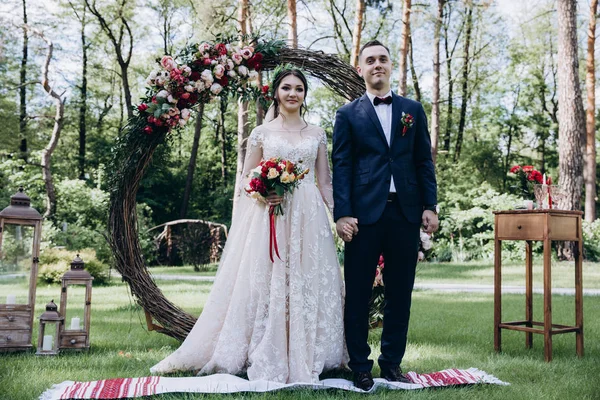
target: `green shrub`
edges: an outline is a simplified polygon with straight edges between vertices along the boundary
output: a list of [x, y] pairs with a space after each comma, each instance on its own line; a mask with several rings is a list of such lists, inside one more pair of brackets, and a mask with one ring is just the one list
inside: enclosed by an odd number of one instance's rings
[[84, 267], [94, 278], [93, 285], [100, 285], [108, 283], [109, 276], [108, 271], [108, 265], [103, 263], [97, 259], [95, 250], [91, 249], [84, 249], [78, 252], [70, 251], [63, 248], [48, 248], [43, 251], [40, 256], [40, 267], [38, 273], [38, 281], [41, 283], [60, 283], [63, 275], [70, 267], [71, 262], [78, 254], [84, 262]]
[[597, 219], [591, 223], [583, 220], [583, 246], [584, 258], [590, 261], [600, 261], [600, 219]]

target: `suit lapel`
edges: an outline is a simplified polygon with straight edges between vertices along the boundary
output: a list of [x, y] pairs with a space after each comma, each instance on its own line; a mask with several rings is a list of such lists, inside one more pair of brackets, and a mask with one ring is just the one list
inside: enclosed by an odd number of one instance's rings
[[373, 105], [370, 100], [366, 94], [361, 97], [360, 102], [363, 108], [369, 117], [379, 133], [385, 144], [388, 145], [384, 132], [376, 112]]
[[396, 135], [396, 132], [399, 126], [401, 120], [402, 110], [401, 105], [402, 101], [402, 97], [392, 93], [393, 100], [392, 107], [392, 120], [391, 129], [390, 148], [393, 143]]

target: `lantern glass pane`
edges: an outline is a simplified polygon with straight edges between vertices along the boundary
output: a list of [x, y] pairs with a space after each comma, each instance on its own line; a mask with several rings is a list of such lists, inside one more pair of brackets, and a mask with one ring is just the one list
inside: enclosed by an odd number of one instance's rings
[[[26, 226], [9, 224], [5, 222], [2, 234], [2, 245], [0, 253], [0, 276], [4, 279], [0, 279], [0, 303], [11, 302], [18, 304], [27, 304], [28, 300], [28, 291], [31, 267], [32, 265], [32, 251], [34, 232], [34, 226]], [[9, 283], [14, 288], [14, 284], [18, 282], [23, 284], [18, 289], [2, 289], [2, 283]]]
[[[65, 330], [84, 330], [84, 316], [85, 294], [85, 285], [67, 285], [67, 304], [65, 314]], [[79, 318], [79, 323], [75, 318]], [[79, 328], [76, 328], [78, 324]]]

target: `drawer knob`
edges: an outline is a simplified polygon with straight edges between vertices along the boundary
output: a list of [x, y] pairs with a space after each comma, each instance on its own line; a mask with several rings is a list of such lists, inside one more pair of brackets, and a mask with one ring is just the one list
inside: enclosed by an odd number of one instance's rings
[[76, 344], [76, 339], [72, 339], [69, 341], [71, 342], [69, 343], [73, 345]]
[[8, 316], [7, 317], [7, 318], [9, 322], [13, 322], [14, 320], [14, 316], [10, 315]]
[[13, 339], [12, 338], [9, 334], [9, 336], [6, 336], [6, 341], [9, 342]]
[[522, 227], [523, 226], [519, 225], [518, 224], [517, 229], [521, 230], [519, 229], [522, 229]]

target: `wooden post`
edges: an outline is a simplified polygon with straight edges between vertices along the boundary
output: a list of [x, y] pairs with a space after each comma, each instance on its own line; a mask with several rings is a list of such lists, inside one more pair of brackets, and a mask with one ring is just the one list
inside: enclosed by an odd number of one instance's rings
[[545, 214], [546, 219], [543, 246], [543, 279], [544, 281], [543, 286], [544, 308], [544, 349], [545, 361], [548, 362], [552, 361], [552, 312], [551, 265], [551, 242], [548, 231], [548, 222], [549, 214]]
[[[495, 351], [500, 352], [501, 350], [501, 329], [500, 331], [501, 311], [501, 255], [502, 243], [498, 238], [498, 233], [496, 228], [495, 235], [495, 251], [494, 274], [494, 345]], [[495, 226], [498, 226], [498, 215], [495, 215]]]
[[[533, 315], [533, 295], [532, 286], [533, 277], [532, 254], [532, 241], [528, 240], [526, 242], [526, 261], [525, 259], [526, 267], [526, 273], [525, 277], [526, 285], [526, 313], [525, 318], [527, 322], [526, 325], [528, 327], [532, 327]], [[527, 348], [532, 348], [532, 343], [533, 333], [527, 331], [525, 343]]]
[[576, 326], [579, 328], [576, 332], [576, 350], [578, 357], [583, 357], [584, 353], [584, 344], [583, 309], [583, 296], [582, 273], [583, 246], [582, 225], [582, 221], [581, 216], [578, 219], [578, 235], [579, 239], [578, 246], [578, 252], [575, 258], [575, 300]]

